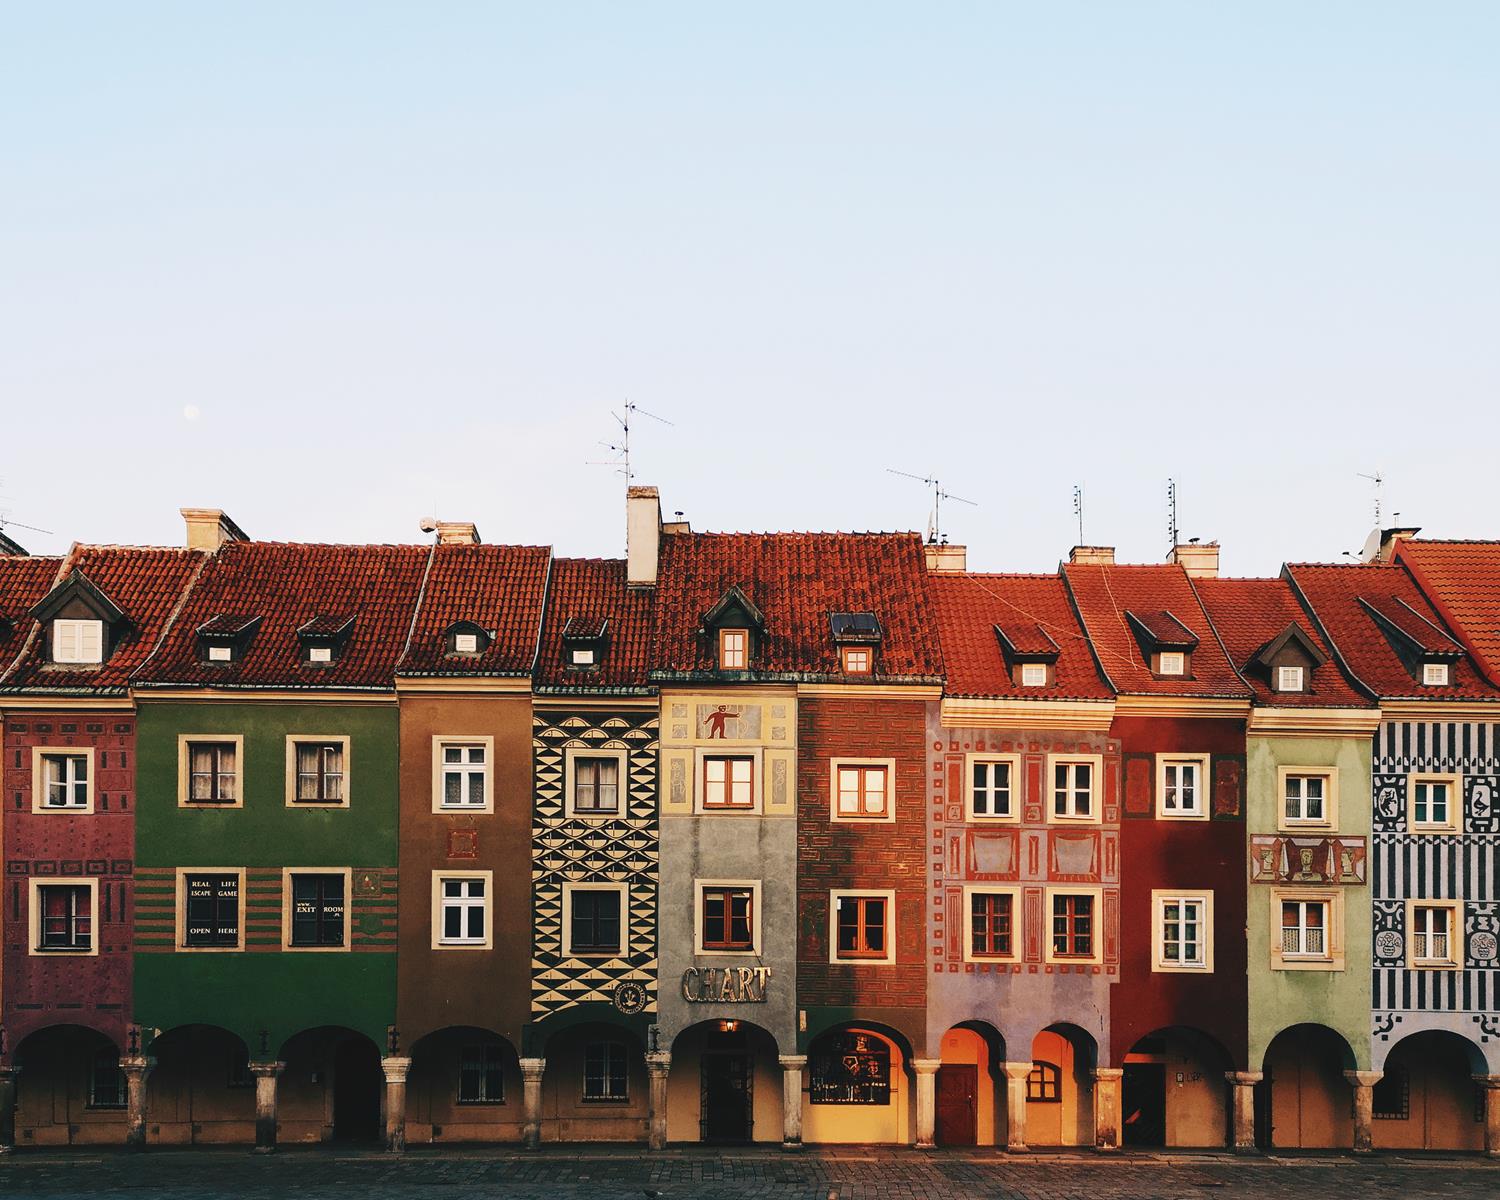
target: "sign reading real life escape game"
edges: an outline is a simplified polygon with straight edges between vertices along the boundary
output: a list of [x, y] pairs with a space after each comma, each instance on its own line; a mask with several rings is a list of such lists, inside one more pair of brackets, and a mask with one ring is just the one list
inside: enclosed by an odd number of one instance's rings
[[764, 1003], [767, 997], [767, 984], [772, 972], [770, 967], [689, 968], [683, 973], [681, 985], [683, 998], [691, 1003]]

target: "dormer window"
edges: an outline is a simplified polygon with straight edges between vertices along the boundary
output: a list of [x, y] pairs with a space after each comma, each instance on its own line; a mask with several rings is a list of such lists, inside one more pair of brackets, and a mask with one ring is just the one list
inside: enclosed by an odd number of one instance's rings
[[1276, 692], [1299, 693], [1305, 691], [1305, 669], [1301, 666], [1279, 666], [1276, 671]]
[[748, 649], [749, 635], [746, 629], [721, 629], [719, 633], [719, 652], [718, 661], [720, 670], [745, 670], [748, 663]]
[[327, 664], [332, 662], [333, 656], [331, 647], [327, 645], [311, 645], [308, 651], [308, 662], [319, 664]]
[[1060, 648], [1054, 639], [1038, 624], [1020, 621], [994, 625], [994, 630], [1000, 650], [1013, 683], [1024, 688], [1043, 688], [1051, 685], [1056, 662], [1060, 654]]
[[1041, 663], [1024, 664], [1021, 668], [1021, 684], [1025, 687], [1046, 687], [1048, 682], [1048, 665]]
[[226, 663], [233, 660], [233, 647], [228, 644], [212, 644], [207, 647], [207, 657], [209, 661], [214, 662]]
[[353, 632], [355, 621], [354, 616], [328, 615], [319, 615], [301, 625], [296, 632], [304, 654], [304, 660], [308, 665], [327, 666], [337, 661]]
[[444, 631], [445, 649], [447, 655], [455, 657], [471, 657], [482, 655], [489, 647], [493, 639], [492, 634], [474, 622], [463, 620], [455, 622]]
[[1164, 652], [1159, 655], [1158, 674], [1166, 676], [1181, 676], [1185, 674], [1186, 655], [1182, 652]]
[[1434, 663], [1430, 662], [1423, 665], [1422, 682], [1424, 686], [1447, 686], [1450, 681], [1450, 667], [1448, 663]]
[[95, 664], [103, 662], [103, 622], [99, 620], [71, 619], [58, 619], [53, 622], [53, 661], [58, 663]]
[[588, 667], [596, 664], [596, 652], [591, 648], [580, 648], [573, 648], [570, 654], [570, 664], [575, 667]]
[[1357, 600], [1371, 616], [1414, 680], [1424, 687], [1442, 687], [1452, 685], [1454, 665], [1461, 660], [1465, 652], [1463, 646], [1430, 619], [1400, 597], [1382, 595], [1361, 595]]
[[122, 637], [129, 635], [130, 623], [128, 616], [80, 570], [73, 570], [44, 597], [29, 609], [29, 615], [42, 624], [47, 631], [49, 661], [56, 664], [93, 665], [104, 663]]
[[845, 674], [856, 675], [870, 674], [873, 669], [873, 653], [869, 647], [846, 647], [841, 648], [842, 668]]
[[831, 636], [838, 649], [842, 669], [845, 675], [872, 675], [875, 670], [877, 652], [882, 640], [882, 632], [878, 616], [873, 612], [838, 612], [829, 614]]
[[1150, 671], [1159, 678], [1191, 678], [1192, 654], [1199, 644], [1199, 637], [1169, 610], [1127, 611], [1125, 613], [1126, 622], [1137, 643]]
[[196, 628], [199, 657], [204, 662], [222, 665], [242, 660], [260, 625], [261, 617], [239, 614], [217, 614]]
[[569, 617], [562, 628], [562, 660], [570, 671], [588, 672], [597, 670], [605, 655], [608, 642], [610, 623], [608, 617], [595, 614], [576, 614]]

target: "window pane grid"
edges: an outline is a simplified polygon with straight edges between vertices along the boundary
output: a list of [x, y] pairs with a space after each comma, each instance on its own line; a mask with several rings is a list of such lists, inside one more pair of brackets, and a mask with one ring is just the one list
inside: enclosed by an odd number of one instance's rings
[[971, 802], [973, 815], [981, 817], [1008, 817], [1012, 815], [1011, 804], [1011, 763], [1006, 761], [974, 762], [971, 783]]

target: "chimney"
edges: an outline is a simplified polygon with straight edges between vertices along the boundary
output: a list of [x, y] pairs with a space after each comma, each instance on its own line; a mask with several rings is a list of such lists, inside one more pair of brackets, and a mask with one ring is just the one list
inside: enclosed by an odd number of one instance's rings
[[1196, 539], [1186, 543], [1176, 545], [1168, 556], [1168, 561], [1180, 564], [1191, 578], [1217, 578], [1219, 574], [1219, 542], [1200, 543]]
[[1115, 561], [1115, 548], [1111, 546], [1090, 546], [1076, 545], [1069, 552], [1069, 563], [1077, 565], [1113, 565]]
[[658, 488], [651, 486], [629, 486], [627, 490], [627, 582], [630, 587], [653, 587], [657, 584], [659, 550], [662, 525]]
[[962, 573], [966, 571], [966, 547], [961, 545], [929, 543], [924, 546], [926, 567], [930, 573]]
[[190, 550], [202, 550], [213, 554], [225, 543], [231, 541], [250, 541], [249, 537], [223, 510], [208, 508], [181, 508], [180, 512], [185, 521], [186, 531], [185, 547]]
[[1372, 530], [1361, 552], [1361, 560], [1367, 562], [1390, 563], [1400, 542], [1413, 538], [1420, 532], [1420, 527], [1391, 527], [1387, 528]]
[[481, 539], [476, 524], [471, 522], [436, 521], [434, 527], [439, 545], [480, 545]]

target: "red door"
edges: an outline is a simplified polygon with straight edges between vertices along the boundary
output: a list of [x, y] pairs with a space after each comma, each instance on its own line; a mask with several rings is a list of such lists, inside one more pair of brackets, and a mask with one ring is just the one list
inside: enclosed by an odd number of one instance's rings
[[940, 1145], [975, 1145], [977, 1138], [977, 1067], [973, 1065], [945, 1065], [938, 1070], [936, 1082], [936, 1142]]

